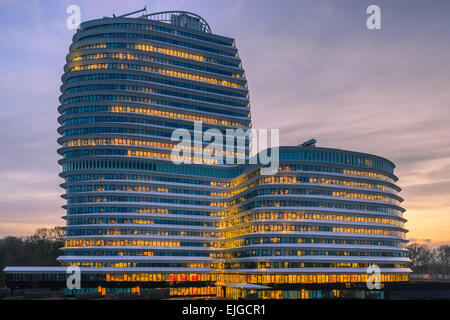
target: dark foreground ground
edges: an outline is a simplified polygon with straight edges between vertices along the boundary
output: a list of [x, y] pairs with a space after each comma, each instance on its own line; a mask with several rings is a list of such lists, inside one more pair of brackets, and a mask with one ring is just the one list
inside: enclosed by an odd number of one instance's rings
[[[135, 294], [125, 293], [113, 293], [102, 296], [98, 293], [90, 293], [78, 294], [71, 297], [65, 296], [62, 290], [57, 291], [43, 288], [39, 289], [18, 289], [12, 290], [8, 288], [0, 288], [0, 299], [3, 300], [168, 300], [183, 300], [183, 298], [177, 297], [170, 297], [167, 289], [146, 291], [139, 296]], [[383, 289], [384, 293], [383, 300], [450, 300], [450, 280], [413, 280], [407, 283], [385, 284]], [[184, 299], [207, 300], [218, 300], [214, 297], [188, 297]], [[256, 296], [248, 296], [248, 299], [253, 300]], [[352, 294], [346, 297], [352, 301]]]

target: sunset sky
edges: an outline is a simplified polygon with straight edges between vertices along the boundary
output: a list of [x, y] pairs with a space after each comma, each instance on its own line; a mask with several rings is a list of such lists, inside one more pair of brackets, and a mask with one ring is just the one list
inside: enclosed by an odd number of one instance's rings
[[[135, 0], [56, 1], [52, 0], [0, 0], [0, 94], [1, 98], [0, 129], [0, 236], [30, 234], [38, 227], [64, 224], [61, 194], [57, 148], [57, 109], [63, 68], [74, 31], [66, 29], [66, 8], [72, 4], [80, 5], [82, 21], [135, 11], [147, 5], [149, 12], [168, 10], [185, 10], [199, 14], [207, 20], [214, 33], [235, 38], [249, 83], [253, 124], [254, 128], [279, 128], [281, 144], [296, 145], [311, 138], [318, 139], [318, 145], [377, 154], [393, 161], [397, 166], [396, 170], [406, 211], [408, 238], [423, 241], [428, 238], [433, 243], [450, 242], [450, 1], [377, 0], [309, 1], [289, 0], [155, 0], [151, 1]], [[372, 4], [380, 5], [382, 30], [367, 30], [366, 25], [366, 8]]]

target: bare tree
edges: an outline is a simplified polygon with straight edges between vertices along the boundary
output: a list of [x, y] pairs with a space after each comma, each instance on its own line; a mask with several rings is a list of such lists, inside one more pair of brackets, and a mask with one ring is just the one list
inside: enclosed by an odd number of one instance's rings
[[450, 274], [450, 267], [449, 263], [450, 259], [450, 245], [442, 245], [435, 249], [431, 249], [428, 245], [421, 245], [413, 243], [407, 247], [408, 251], [408, 256], [411, 260], [410, 266], [414, 273], [425, 274]]
[[65, 232], [61, 227], [56, 227], [54, 228], [41, 228], [37, 229], [34, 235], [26, 237], [7, 237], [3, 239], [0, 239], [0, 287], [3, 287], [4, 277], [3, 269], [7, 266], [58, 266], [56, 259], [60, 254], [59, 248], [63, 247], [64, 243], [63, 239]]
[[439, 273], [444, 274], [450, 274], [450, 245], [442, 245], [436, 249], [436, 258], [439, 270]]

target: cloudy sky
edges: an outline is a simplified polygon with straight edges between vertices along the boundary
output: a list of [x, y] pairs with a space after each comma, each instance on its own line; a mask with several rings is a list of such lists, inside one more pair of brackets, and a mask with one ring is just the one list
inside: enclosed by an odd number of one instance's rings
[[[450, 34], [450, 1], [375, 0], [309, 1], [289, 0], [188, 0], [184, 1], [166, 0], [98, 0], [94, 1], [16, 0], [0, 0], [0, 97], [0, 147], [0, 236], [31, 234], [36, 227], [64, 225], [62, 205], [57, 148], [57, 112], [60, 80], [73, 31], [66, 29], [66, 8], [71, 4], [80, 5], [82, 21], [141, 9], [148, 1], [148, 11], [183, 10], [195, 12], [208, 21], [214, 33], [225, 35], [236, 39], [249, 83], [253, 121], [255, 128], [280, 128], [282, 144], [294, 145], [315, 137], [320, 145], [372, 153], [388, 158], [396, 163], [407, 218], [408, 238], [421, 240], [428, 239], [435, 243], [450, 242]], [[372, 3], [381, 7], [381, 30], [367, 30], [366, 25], [366, 9]]]

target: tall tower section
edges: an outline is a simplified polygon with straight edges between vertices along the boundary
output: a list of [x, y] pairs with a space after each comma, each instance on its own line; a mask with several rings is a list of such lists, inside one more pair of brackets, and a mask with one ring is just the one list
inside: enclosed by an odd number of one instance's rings
[[[63, 266], [72, 265], [89, 268], [112, 268], [161, 272], [209, 272], [213, 266], [210, 248], [216, 236], [219, 216], [226, 202], [227, 180], [236, 174], [221, 164], [175, 165], [171, 159], [171, 152], [177, 142], [171, 141], [172, 131], [179, 128], [186, 129], [193, 135], [194, 121], [201, 121], [203, 130], [215, 128], [225, 133], [226, 129], [249, 129], [251, 125], [247, 83], [234, 39], [213, 34], [207, 22], [199, 16], [188, 12], [174, 11], [144, 15], [135, 19], [125, 16], [93, 20], [83, 23], [73, 38], [62, 78], [59, 112], [59, 138], [62, 172], [67, 225], [67, 237], [63, 255], [59, 259]], [[194, 153], [190, 160], [197, 160]], [[247, 151], [240, 155], [246, 157]]]

